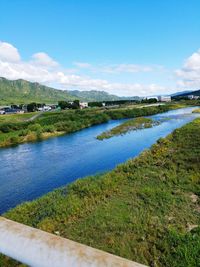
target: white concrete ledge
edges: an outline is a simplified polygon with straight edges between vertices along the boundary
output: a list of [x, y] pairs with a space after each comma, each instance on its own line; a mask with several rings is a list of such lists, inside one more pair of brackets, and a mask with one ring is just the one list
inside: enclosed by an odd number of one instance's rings
[[4, 218], [0, 216], [0, 253], [1, 253], [28, 265], [35, 267], [145, 267], [145, 266], [122, 258], [78, 243], [31, 227], [20, 224]]

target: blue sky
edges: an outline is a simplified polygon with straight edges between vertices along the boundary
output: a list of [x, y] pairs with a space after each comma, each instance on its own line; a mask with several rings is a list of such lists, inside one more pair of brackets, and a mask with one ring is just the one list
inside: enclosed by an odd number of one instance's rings
[[73, 89], [88, 90], [92, 89], [101, 90], [121, 95], [147, 95], [172, 92], [188, 89], [198, 89], [200, 85], [200, 36], [199, 32], [200, 26], [200, 0], [87, 0], [31, 0], [27, 1], [21, 0], [0, 0], [0, 75], [12, 79], [22, 78], [69, 90]]

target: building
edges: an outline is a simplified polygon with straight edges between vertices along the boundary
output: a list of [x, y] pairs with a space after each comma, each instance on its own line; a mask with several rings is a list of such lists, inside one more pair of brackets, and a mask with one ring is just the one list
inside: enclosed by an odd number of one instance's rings
[[171, 102], [171, 96], [158, 96], [158, 100], [161, 102]]
[[44, 107], [40, 107], [36, 110], [41, 111], [50, 111], [52, 108], [49, 106], [42, 106]]
[[26, 112], [24, 110], [20, 109], [19, 109], [15, 112], [18, 114], [24, 114]]
[[81, 109], [86, 108], [88, 108], [88, 102], [80, 102], [79, 105]]
[[186, 96], [189, 97], [187, 98], [191, 100], [195, 100], [199, 99], [199, 96], [191, 95]]

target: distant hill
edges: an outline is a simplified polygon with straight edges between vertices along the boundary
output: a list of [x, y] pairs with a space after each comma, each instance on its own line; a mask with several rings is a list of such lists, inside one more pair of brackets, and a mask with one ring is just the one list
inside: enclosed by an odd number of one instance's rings
[[81, 91], [75, 90], [73, 91], [68, 91], [70, 95], [71, 95], [77, 98], [86, 99], [88, 101], [110, 101], [121, 100], [122, 98], [118, 96], [110, 94], [106, 93], [108, 92], [92, 90], [90, 91]]
[[[114, 95], [109, 94], [103, 91], [94, 91], [96, 90], [88, 91], [80, 91], [76, 90], [72, 91], [68, 90], [60, 90], [56, 89], [33, 82], [30, 82], [22, 79], [16, 80], [9, 80], [5, 78], [0, 77], [0, 105], [6, 104], [10, 104], [15, 103], [15, 104], [35, 102], [42, 103], [56, 103], [61, 100], [73, 100], [78, 99], [82, 101], [110, 101], [124, 99], [129, 99], [125, 97], [121, 97]], [[134, 98], [129, 98], [134, 100]]]
[[171, 94], [171, 97], [180, 96], [178, 95], [188, 94], [186, 93], [191, 94], [192, 90], [188, 90], [184, 91], [178, 92]]
[[172, 98], [176, 98], [187, 97], [189, 95], [200, 96], [200, 90], [195, 90], [197, 91], [189, 91], [183, 92], [177, 95], [173, 95]]
[[24, 80], [21, 79], [17, 80], [9, 80], [5, 78], [0, 78], [0, 104], [22, 103], [37, 102], [52, 103], [56, 103], [60, 100], [72, 100], [76, 98], [70, 95], [69, 95], [67, 91], [65, 91], [59, 90], [42, 85], [38, 83], [34, 83]]

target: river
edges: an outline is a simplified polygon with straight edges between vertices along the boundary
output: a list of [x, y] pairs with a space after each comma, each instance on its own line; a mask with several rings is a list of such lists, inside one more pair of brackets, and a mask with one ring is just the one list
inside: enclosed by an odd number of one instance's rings
[[124, 120], [117, 120], [88, 128], [75, 133], [59, 137], [52, 138], [41, 142], [23, 144], [15, 147], [0, 149], [0, 214], [17, 205], [25, 201], [32, 200], [54, 189], [67, 184], [77, 179], [85, 176], [107, 171], [113, 169], [116, 165], [136, 156], [143, 150], [148, 148], [153, 144], [161, 137], [165, 137], [175, 129], [178, 128], [191, 121], [199, 115], [191, 113], [196, 107], [191, 107], [171, 111], [164, 113], [155, 115], [150, 117], [156, 120], [162, 120], [161, 124], [152, 128], [134, 131], [122, 136], [115, 137], [101, 141], [97, 140], [95, 137], [104, 131], [120, 124]]

